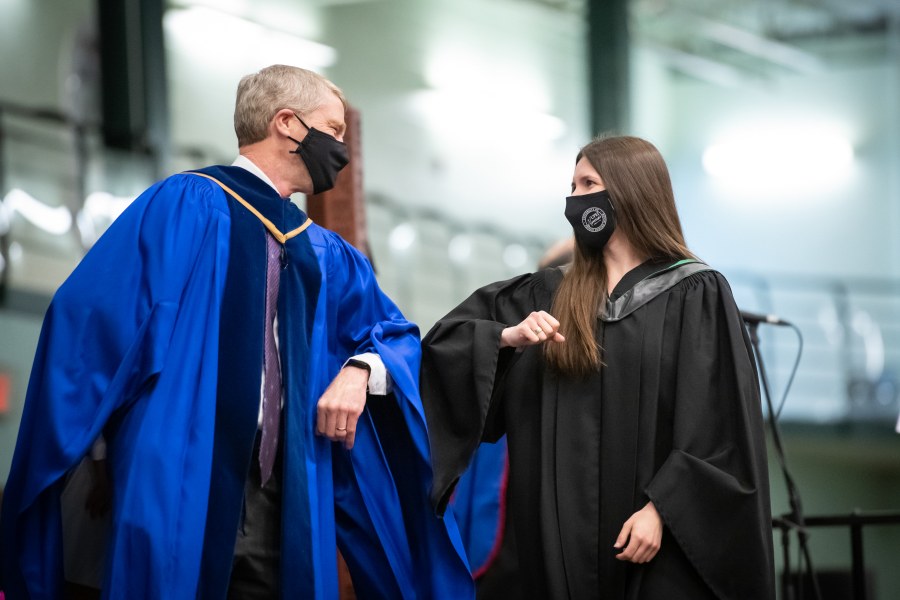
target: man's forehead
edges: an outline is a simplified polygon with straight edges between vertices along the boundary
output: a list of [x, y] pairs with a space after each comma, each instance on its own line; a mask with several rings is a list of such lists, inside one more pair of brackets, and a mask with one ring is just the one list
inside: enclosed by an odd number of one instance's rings
[[338, 124], [343, 125], [345, 121], [345, 112], [343, 102], [336, 96], [323, 103], [309, 114], [326, 121], [330, 124]]

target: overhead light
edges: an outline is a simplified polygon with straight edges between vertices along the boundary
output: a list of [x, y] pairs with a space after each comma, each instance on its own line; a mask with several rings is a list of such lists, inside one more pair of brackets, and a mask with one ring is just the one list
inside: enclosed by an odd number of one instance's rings
[[389, 244], [392, 250], [403, 252], [409, 249], [413, 244], [417, 238], [417, 234], [415, 229], [411, 223], [406, 222], [398, 224], [389, 235]]
[[186, 48], [192, 56], [204, 58], [217, 64], [244, 64], [249, 61], [255, 64], [288, 64], [315, 70], [329, 67], [336, 62], [337, 52], [332, 47], [285, 32], [272, 29], [241, 17], [204, 6], [192, 6], [188, 8], [169, 9], [164, 16], [164, 23], [167, 35], [176, 43]]
[[845, 137], [821, 124], [763, 124], [730, 133], [708, 146], [702, 157], [703, 168], [713, 178], [740, 190], [756, 193], [762, 189], [794, 194], [817, 191], [842, 182], [851, 171], [854, 155], [852, 146]]
[[470, 90], [453, 91], [449, 90], [423, 90], [412, 95], [411, 100], [415, 109], [426, 118], [430, 126], [435, 130], [469, 139], [472, 131], [490, 131], [494, 139], [502, 139], [507, 143], [534, 142], [538, 140], [550, 142], [561, 138], [566, 132], [565, 123], [557, 116], [541, 111], [512, 103], [503, 106], [502, 110], [487, 110], [483, 95], [473, 95]]
[[49, 233], [56, 235], [63, 235], [70, 230], [72, 223], [72, 215], [68, 208], [63, 206], [52, 207], [41, 202], [19, 188], [14, 188], [8, 192], [2, 203], [6, 207], [2, 210], [6, 213], [5, 219], [9, 219], [12, 212], [17, 212], [33, 225]]
[[428, 87], [438, 90], [476, 96], [481, 104], [487, 100], [513, 107], [525, 107], [538, 111], [546, 111], [552, 103], [545, 75], [532, 62], [524, 61], [519, 57], [512, 58], [476, 52], [468, 45], [459, 41], [445, 42], [433, 41], [428, 54], [424, 59], [423, 75]]
[[423, 75], [428, 89], [416, 94], [413, 101], [419, 111], [424, 114], [433, 128], [452, 134], [471, 135], [471, 131], [490, 131], [493, 137], [514, 143], [520, 141], [553, 141], [561, 138], [566, 132], [565, 124], [560, 118], [550, 113], [552, 98], [546, 78], [533, 64], [516, 59], [506, 59], [475, 54], [469, 47], [458, 42], [435, 43], [424, 61]]

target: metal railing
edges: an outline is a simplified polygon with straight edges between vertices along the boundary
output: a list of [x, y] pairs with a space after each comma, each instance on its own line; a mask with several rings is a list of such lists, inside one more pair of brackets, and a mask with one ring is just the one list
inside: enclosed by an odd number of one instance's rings
[[[773, 519], [773, 527], [781, 531], [781, 538], [783, 554], [783, 572], [781, 594], [782, 600], [804, 600], [802, 578], [794, 578], [790, 559], [791, 541], [791, 534], [806, 535], [806, 529], [817, 527], [848, 527], [850, 534], [851, 560], [851, 572], [853, 595], [851, 600], [869, 600], [869, 591], [866, 576], [863, 537], [863, 528], [867, 526], [880, 525], [900, 525], [900, 511], [862, 511], [856, 510], [848, 514], [809, 516], [804, 517], [802, 526], [798, 524], [792, 514], [786, 514]], [[809, 577], [815, 577], [815, 573], [810, 573]]]

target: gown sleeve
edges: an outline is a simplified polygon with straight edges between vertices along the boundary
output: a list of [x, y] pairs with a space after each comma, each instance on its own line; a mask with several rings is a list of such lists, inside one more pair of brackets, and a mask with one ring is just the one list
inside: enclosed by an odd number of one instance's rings
[[459, 479], [468, 467], [481, 441], [496, 441], [505, 433], [498, 405], [505, 375], [518, 356], [513, 348], [500, 349], [500, 336], [503, 328], [519, 323], [534, 310], [549, 310], [550, 296], [542, 274], [525, 274], [509, 280], [493, 283], [478, 290], [436, 323], [422, 341], [421, 391], [429, 429], [434, 475], [431, 500], [438, 514], [443, 514]]
[[62, 574], [61, 535], [59, 499], [65, 474], [84, 457], [113, 415], [127, 408], [163, 368], [181, 296], [203, 248], [223, 237], [209, 234], [225, 216], [212, 209], [215, 192], [205, 185], [194, 186], [169, 179], [147, 190], [112, 225], [57, 291], [45, 316], [30, 379], [16, 447], [4, 498], [0, 527], [2, 582], [9, 594], [39, 598], [60, 597]]
[[726, 280], [716, 272], [694, 277], [685, 294], [680, 314], [667, 314], [666, 322], [677, 323], [676, 374], [671, 450], [645, 490], [684, 553], [717, 596], [724, 599], [774, 599], [773, 564], [770, 504], [764, 432], [757, 375], [749, 340]]
[[400, 597], [400, 590], [414, 590], [417, 597], [456, 599], [474, 598], [474, 587], [454, 519], [437, 519], [428, 502], [428, 487], [432, 477], [426, 423], [419, 393], [420, 340], [418, 326], [407, 320], [390, 298], [381, 291], [368, 259], [351, 246], [333, 236], [331, 242], [332, 259], [328, 273], [338, 335], [334, 361], [339, 366], [349, 356], [373, 352], [380, 357], [392, 381], [392, 392], [385, 396], [370, 396], [358, 423], [356, 440], [352, 452], [333, 444], [334, 483], [339, 544], [358, 586], [384, 597]]

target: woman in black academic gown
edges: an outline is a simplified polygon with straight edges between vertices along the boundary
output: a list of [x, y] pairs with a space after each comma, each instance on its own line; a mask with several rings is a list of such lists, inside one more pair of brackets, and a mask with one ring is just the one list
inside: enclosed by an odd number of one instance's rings
[[421, 384], [434, 461], [433, 502], [441, 513], [479, 444], [507, 435], [509, 456], [507, 558], [500, 562], [517, 585], [503, 593], [503, 598], [716, 599], [774, 599], [774, 573], [766, 455], [757, 376], [746, 331], [725, 277], [696, 259], [685, 245], [667, 167], [654, 145], [635, 137], [608, 137], [593, 141], [579, 152], [565, 212], [576, 238], [573, 263], [485, 286], [440, 320], [424, 338]]

